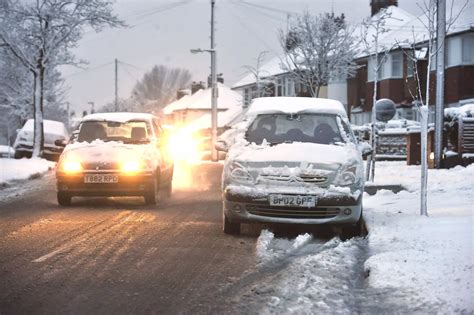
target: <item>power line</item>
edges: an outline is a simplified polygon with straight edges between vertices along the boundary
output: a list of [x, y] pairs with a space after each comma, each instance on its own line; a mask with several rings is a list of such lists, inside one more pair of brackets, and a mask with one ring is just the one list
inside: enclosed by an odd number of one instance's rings
[[[257, 8], [257, 9], [253, 11], [261, 15], [266, 16], [266, 17], [275, 21], [286, 23], [287, 21], [280, 18], [275, 17], [271, 15], [261, 11], [261, 9]], [[237, 5], [243, 7], [247, 7], [244, 2], [236, 2], [234, 1], [230, 4]]]
[[266, 40], [259, 36], [257, 32], [256, 32], [252, 29], [246, 24], [242, 22], [240, 18], [237, 16], [231, 11], [229, 11], [230, 15], [245, 29], [263, 43], [264, 46], [269, 50], [274, 52], [276, 51], [272, 48], [270, 46], [266, 41]]
[[251, 3], [247, 1], [243, 0], [239, 1], [243, 4], [244, 4], [255, 7], [270, 11], [276, 12], [278, 13], [287, 15], [288, 14], [293, 14], [298, 15], [301, 13], [291, 11], [287, 11], [265, 6], [260, 4]]
[[68, 78], [74, 76], [86, 73], [92, 71], [98, 70], [99, 69], [110, 65], [114, 63], [115, 62], [109, 62], [104, 64], [103, 64], [93, 67], [85, 69], [82, 70], [66, 76], [64, 76], [64, 78]]

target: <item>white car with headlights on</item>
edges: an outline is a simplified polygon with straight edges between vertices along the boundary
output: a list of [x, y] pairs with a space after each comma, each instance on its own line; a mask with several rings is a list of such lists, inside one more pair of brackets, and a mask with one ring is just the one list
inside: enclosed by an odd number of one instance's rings
[[266, 223], [319, 224], [339, 225], [351, 232], [360, 229], [362, 224], [362, 198], [364, 187], [362, 152], [353, 134], [343, 105], [339, 101], [324, 99], [292, 97], [266, 97], [254, 99], [250, 106], [243, 121], [219, 138], [216, 144], [216, 149], [228, 152], [222, 176], [223, 204], [223, 231], [229, 234], [239, 234], [241, 223], [261, 222]]
[[[64, 150], [59, 160], [56, 170], [58, 204], [65, 206], [71, 205], [72, 196], [143, 196], [147, 204], [156, 204], [160, 188], [166, 189], [167, 193], [171, 193], [171, 189], [173, 173], [173, 163], [168, 154], [166, 136], [162, 129], [158, 118], [150, 114], [130, 113], [102, 113], [88, 115], [83, 118], [78, 128]], [[57, 140], [57, 144], [66, 145], [66, 143]]]

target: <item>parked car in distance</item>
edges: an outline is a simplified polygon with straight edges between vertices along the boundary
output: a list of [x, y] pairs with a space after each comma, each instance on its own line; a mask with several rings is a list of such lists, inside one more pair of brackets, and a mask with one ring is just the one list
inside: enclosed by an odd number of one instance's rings
[[150, 114], [134, 113], [100, 113], [85, 116], [82, 120], [70, 143], [64, 149], [56, 168], [57, 188], [57, 197], [59, 205], [70, 206], [73, 196], [143, 196], [146, 204], [156, 204], [158, 197], [158, 193], [161, 188], [166, 189], [166, 193], [171, 194], [174, 165], [166, 150], [167, 143], [158, 118]]
[[[266, 97], [254, 99], [247, 112], [244, 121], [236, 125], [234, 130], [225, 133], [216, 143], [216, 149], [228, 152], [224, 165], [222, 180], [223, 206], [223, 232], [230, 234], [239, 234], [241, 223], [250, 223], [254, 222], [273, 223], [340, 225], [348, 232], [359, 231], [362, 225], [362, 200], [364, 184], [362, 153], [352, 131], [343, 105], [339, 101], [325, 99], [293, 97]], [[371, 154], [369, 149], [363, 154]]]
[[12, 158], [14, 157], [15, 151], [13, 148], [13, 147], [6, 145], [0, 145], [0, 158]]
[[[44, 157], [47, 159], [57, 161], [63, 148], [55, 144], [55, 140], [62, 140], [67, 142], [69, 139], [69, 134], [64, 124], [61, 122], [50, 120], [43, 120], [44, 138]], [[19, 131], [14, 144], [15, 155], [13, 156], [17, 159], [26, 157], [29, 158], [32, 156], [33, 148], [34, 126], [34, 119], [29, 119]]]

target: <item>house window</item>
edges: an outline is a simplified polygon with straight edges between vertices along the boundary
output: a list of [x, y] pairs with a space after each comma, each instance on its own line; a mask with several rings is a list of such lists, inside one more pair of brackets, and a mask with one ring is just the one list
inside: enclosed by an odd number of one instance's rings
[[414, 73], [415, 62], [413, 61], [414, 57], [414, 52], [412, 51], [407, 51], [406, 66], [407, 73], [407, 77], [411, 77], [415, 74]]
[[277, 80], [277, 83], [276, 96], [282, 96], [283, 90], [282, 80], [281, 78]]
[[403, 63], [403, 56], [401, 52], [396, 52], [391, 55], [391, 77], [398, 78], [402, 77], [403, 75], [403, 67], [402, 69]]
[[474, 35], [470, 35], [462, 38], [462, 63], [474, 63]]

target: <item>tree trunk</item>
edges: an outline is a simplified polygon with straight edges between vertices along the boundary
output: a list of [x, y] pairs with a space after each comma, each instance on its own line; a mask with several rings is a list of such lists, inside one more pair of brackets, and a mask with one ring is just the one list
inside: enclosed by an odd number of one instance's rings
[[35, 71], [33, 72], [34, 80], [34, 98], [33, 102], [34, 116], [34, 136], [32, 157], [36, 158], [40, 158], [43, 156], [44, 144], [44, 139], [43, 116], [43, 99], [44, 77], [44, 68], [40, 67]]

